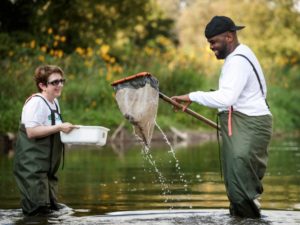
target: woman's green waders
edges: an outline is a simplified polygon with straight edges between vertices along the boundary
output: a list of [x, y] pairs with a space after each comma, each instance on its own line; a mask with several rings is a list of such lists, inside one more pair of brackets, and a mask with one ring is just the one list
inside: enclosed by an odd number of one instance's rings
[[260, 211], [254, 203], [253, 200], [263, 193], [262, 179], [264, 176], [266, 169], [268, 157], [268, 145], [270, 142], [272, 134], [272, 115], [256, 116], [248, 116], [236, 111], [232, 113], [232, 136], [228, 136], [228, 112], [221, 112], [219, 115], [221, 128], [222, 142], [222, 166], [224, 174], [224, 180], [228, 197], [230, 201], [230, 211], [232, 215], [244, 217], [256, 218], [260, 217]]
[[57, 203], [56, 192], [57, 194], [57, 183], [58, 179], [55, 175], [59, 167], [62, 151], [62, 142], [61, 144], [59, 133], [53, 135], [53, 148], [51, 154], [50, 145], [50, 137], [35, 139], [28, 139], [24, 125], [21, 125], [16, 148], [16, 154], [14, 164], [14, 173], [21, 195], [21, 204], [24, 214], [29, 215], [33, 213], [41, 207], [49, 207], [52, 205]]
[[[55, 174], [59, 167], [61, 158], [63, 151], [63, 145], [61, 141], [59, 132], [43, 138], [35, 138], [29, 139], [27, 136], [24, 124], [20, 124], [16, 147], [16, 153], [14, 161], [14, 173], [17, 184], [21, 194], [21, 204], [24, 215], [35, 215], [39, 210], [44, 209], [52, 208], [56, 210], [58, 209], [56, 193], [57, 193], [57, 184], [58, 180]], [[36, 97], [41, 97], [48, 106], [51, 111], [51, 124], [55, 125], [55, 113], [57, 113], [62, 120], [61, 116], [58, 112], [58, 107], [56, 104], [56, 110], [52, 110], [44, 98], [38, 95]]]

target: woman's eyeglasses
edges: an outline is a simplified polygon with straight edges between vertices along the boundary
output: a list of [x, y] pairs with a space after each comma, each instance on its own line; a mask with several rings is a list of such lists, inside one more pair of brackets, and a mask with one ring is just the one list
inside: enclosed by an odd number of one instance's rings
[[66, 80], [64, 79], [57, 79], [55, 80], [46, 82], [48, 83], [46, 84], [50, 84], [54, 86], [58, 86], [60, 83], [63, 84], [64, 84]]

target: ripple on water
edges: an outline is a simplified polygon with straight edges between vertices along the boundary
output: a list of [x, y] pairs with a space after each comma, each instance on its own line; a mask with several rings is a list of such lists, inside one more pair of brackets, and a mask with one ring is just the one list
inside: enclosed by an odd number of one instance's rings
[[79, 217], [74, 215], [75, 210], [69, 209], [46, 218], [32, 218], [30, 220], [23, 218], [21, 210], [0, 210], [0, 225], [17, 224], [15, 225], [36, 224], [52, 224], [81, 225], [104, 224], [120, 224], [124, 225], [155, 224], [165, 225], [174, 224], [185, 224], [187, 225], [202, 224], [223, 225], [221, 224], [236, 225], [253, 225], [270, 224], [274, 225], [279, 224], [291, 225], [300, 224], [300, 211], [285, 211], [263, 210], [261, 219], [244, 219], [229, 217], [228, 210], [222, 209], [192, 210], [154, 210], [136, 211], [114, 212], [96, 216], [87, 216]]

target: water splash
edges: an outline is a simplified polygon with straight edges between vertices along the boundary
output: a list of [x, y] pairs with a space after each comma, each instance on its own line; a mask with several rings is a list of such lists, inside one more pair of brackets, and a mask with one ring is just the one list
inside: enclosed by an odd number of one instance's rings
[[[143, 146], [142, 151], [145, 160], [148, 161], [153, 168], [155, 173], [157, 174], [161, 187], [163, 196], [165, 196], [165, 202], [174, 201], [174, 200], [171, 196], [172, 193], [168, 184], [168, 182], [166, 178], [163, 174], [158, 168], [154, 159], [150, 151], [150, 146], [145, 145], [145, 143], [141, 138], [140, 136], [136, 135], [135, 134], [136, 137], [142, 145]], [[185, 174], [182, 172], [179, 161], [176, 156], [175, 152], [171, 144], [166, 135], [158, 124], [155, 119], [155, 125], [158, 129], [162, 135], [167, 145], [169, 146], [170, 150], [167, 152], [171, 154], [171, 155], [175, 162], [176, 173], [177, 172], [178, 173], [180, 182], [183, 183], [184, 191], [188, 193], [188, 183], [186, 179], [185, 178]], [[188, 200], [190, 200], [191, 199], [189, 195], [188, 196]], [[192, 208], [192, 205], [188, 207]], [[172, 180], [170, 183], [173, 184]], [[173, 208], [173, 206], [170, 207]]]
[[[171, 153], [172, 156], [175, 161], [176, 170], [179, 175], [180, 180], [183, 184], [184, 186], [184, 190], [187, 194], [188, 192], [188, 183], [186, 179], [185, 180], [185, 175], [182, 171], [180, 166], [179, 161], [176, 156], [175, 152], [171, 144], [166, 135], [156, 121], [155, 120], [155, 124], [156, 126], [159, 130], [163, 136], [164, 139], [166, 143], [170, 148], [170, 152], [169, 150], [168, 153]], [[191, 199], [191, 197], [188, 193], [187, 198], [188, 201], [192, 200]], [[191, 209], [193, 208], [191, 204], [189, 207]]]
[[163, 136], [164, 139], [166, 143], [170, 148], [170, 151], [168, 151], [172, 156], [175, 161], [175, 166], [177, 171], [179, 175], [180, 180], [184, 185], [184, 189], [187, 193], [188, 189], [188, 183], [186, 179], [185, 180], [185, 175], [181, 170], [180, 166], [179, 161], [177, 158], [174, 150], [166, 135], [156, 121], [155, 120], [155, 124], [156, 126], [159, 130]]
[[152, 167], [158, 178], [158, 180], [161, 186], [162, 191], [162, 195], [164, 196], [166, 204], [168, 202], [170, 201], [169, 196], [171, 195], [171, 191], [169, 185], [167, 184], [167, 180], [165, 176], [163, 174], [158, 168], [154, 159], [150, 151], [150, 147], [148, 147], [142, 139], [137, 135], [135, 135], [136, 137], [142, 145], [143, 146], [142, 151], [144, 159], [149, 162]]

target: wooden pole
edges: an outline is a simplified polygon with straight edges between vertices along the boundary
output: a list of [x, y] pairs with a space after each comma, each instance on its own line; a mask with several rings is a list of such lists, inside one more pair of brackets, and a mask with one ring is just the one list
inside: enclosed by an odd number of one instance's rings
[[[216, 123], [208, 119], [192, 110], [188, 108], [186, 108], [186, 110], [184, 112], [202, 121], [215, 129], [220, 128]], [[180, 104], [173, 100], [167, 96], [160, 92], [159, 93], [159, 97], [165, 101], [169, 103], [178, 108], [183, 108], [183, 105]]]

